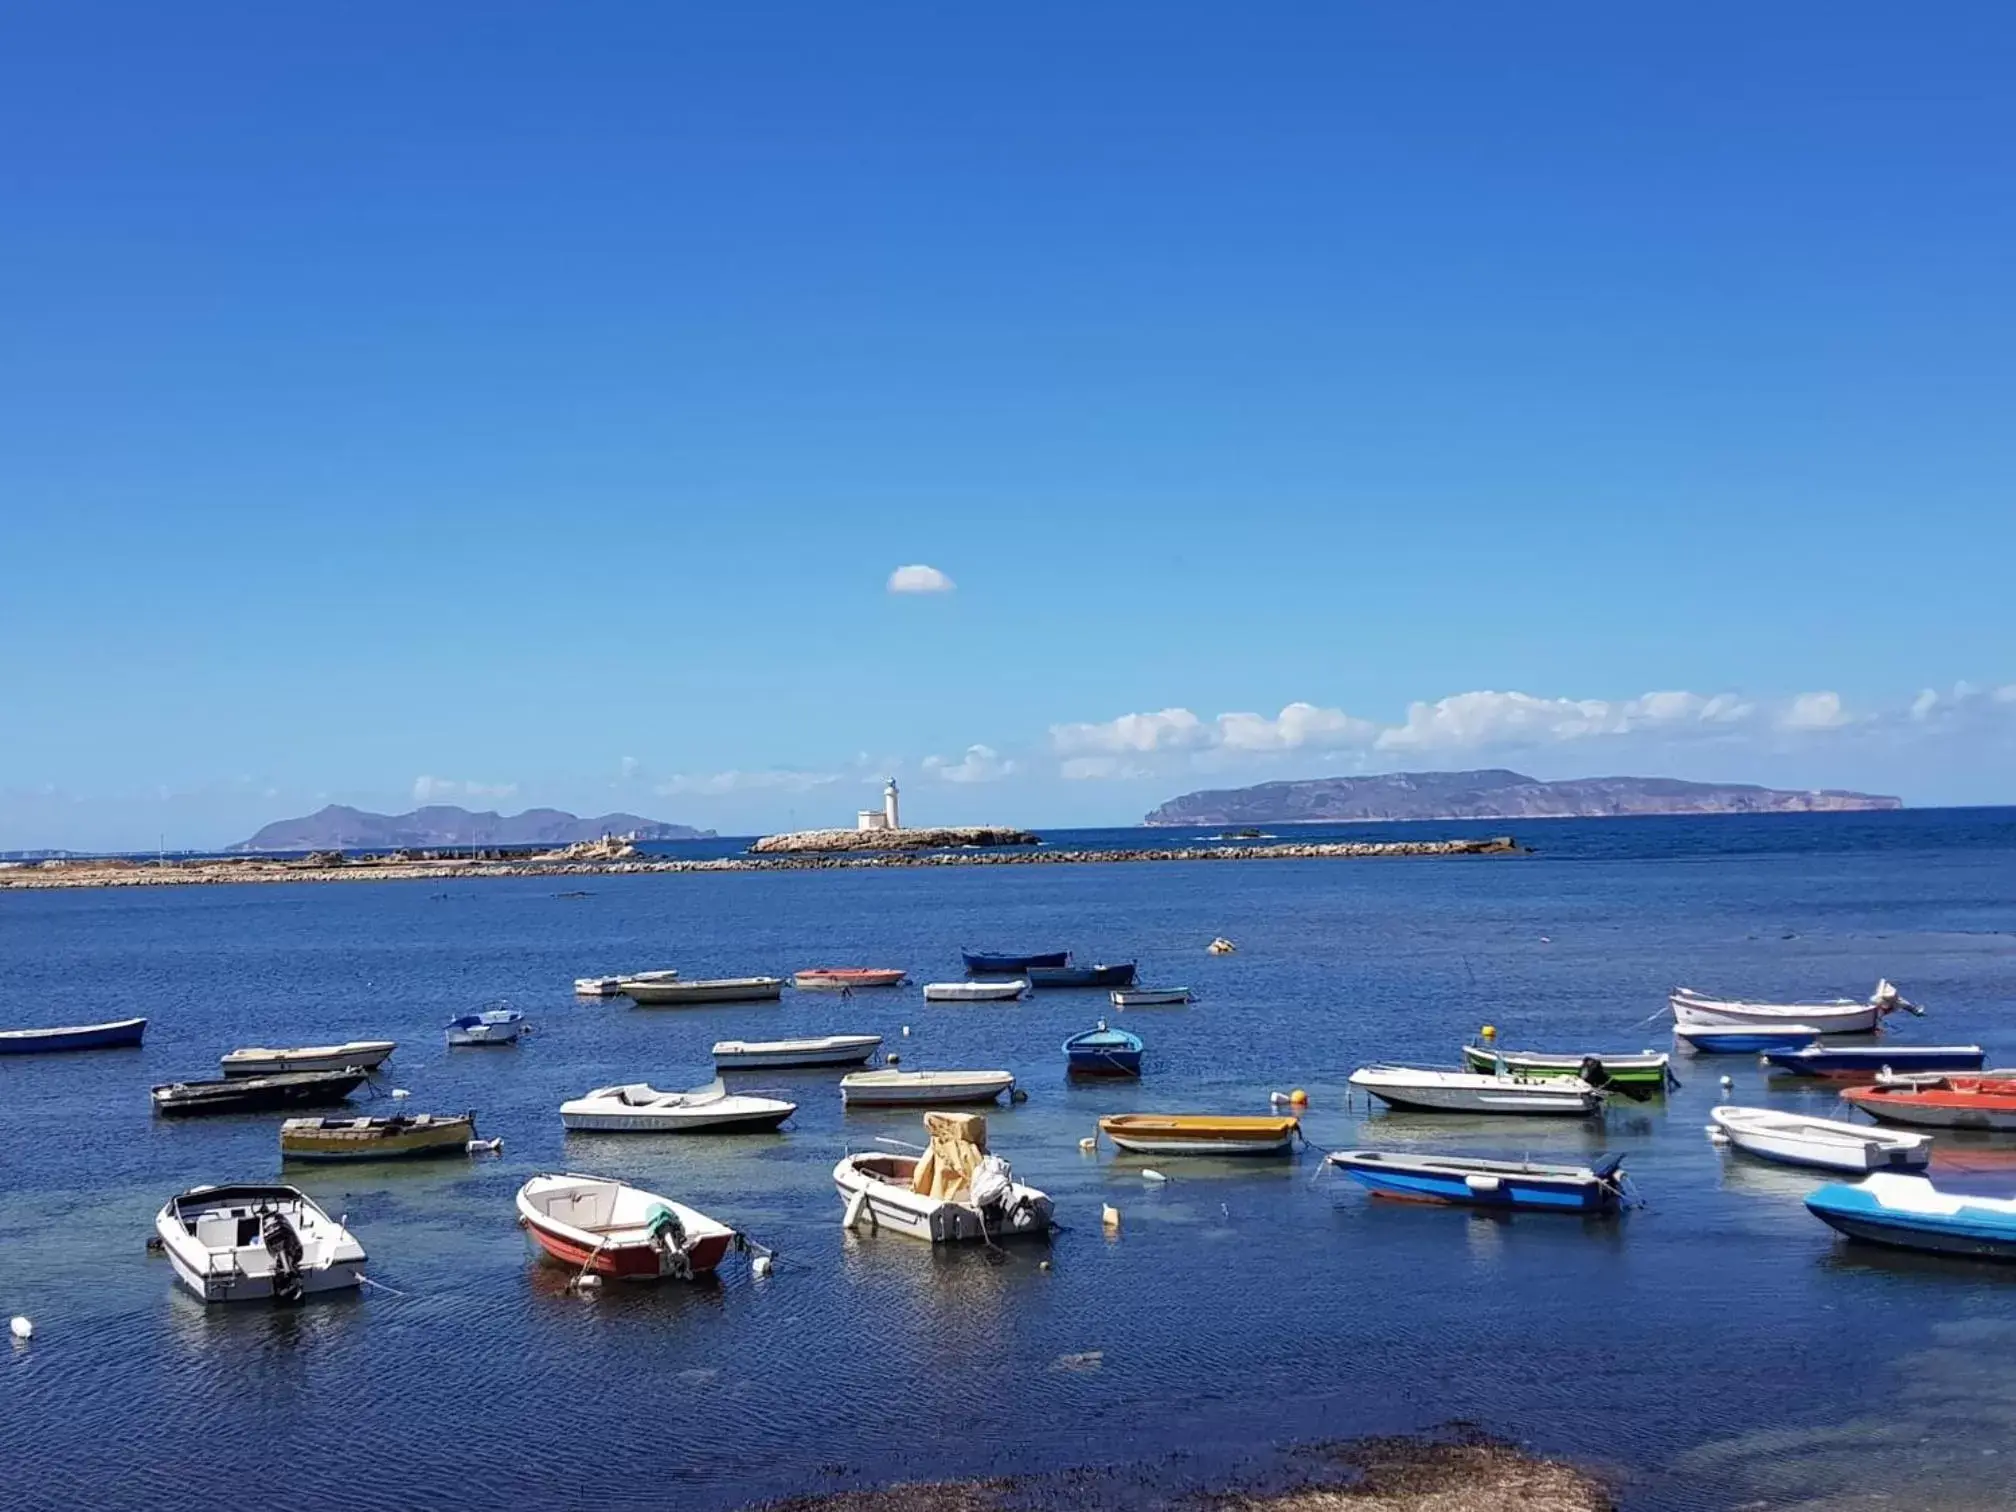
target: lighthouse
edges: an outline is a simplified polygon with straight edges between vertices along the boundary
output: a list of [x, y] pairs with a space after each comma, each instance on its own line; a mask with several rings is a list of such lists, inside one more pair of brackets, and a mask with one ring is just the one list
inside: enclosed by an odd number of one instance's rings
[[899, 814], [899, 801], [897, 785], [893, 777], [887, 783], [884, 792], [884, 824], [887, 829], [896, 830], [901, 828]]

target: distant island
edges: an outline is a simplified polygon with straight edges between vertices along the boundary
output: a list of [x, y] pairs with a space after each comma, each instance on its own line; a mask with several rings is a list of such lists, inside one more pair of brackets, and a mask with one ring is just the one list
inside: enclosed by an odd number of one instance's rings
[[586, 819], [557, 809], [537, 808], [509, 817], [493, 811], [473, 812], [451, 805], [432, 805], [399, 815], [378, 814], [333, 804], [312, 815], [269, 823], [246, 841], [227, 847], [227, 854], [320, 850], [401, 849], [453, 846], [512, 847], [555, 847], [596, 840], [605, 835], [633, 836], [642, 841], [713, 838], [714, 832], [618, 812]]
[[1901, 798], [1837, 790], [1791, 791], [1744, 784], [1698, 783], [1665, 778], [1609, 777], [1545, 781], [1505, 769], [1453, 772], [1418, 772], [1271, 782], [1245, 788], [1193, 792], [1168, 801], [1143, 818], [1148, 826], [1193, 826], [1417, 820], [1561, 818], [1895, 810], [1904, 807]]

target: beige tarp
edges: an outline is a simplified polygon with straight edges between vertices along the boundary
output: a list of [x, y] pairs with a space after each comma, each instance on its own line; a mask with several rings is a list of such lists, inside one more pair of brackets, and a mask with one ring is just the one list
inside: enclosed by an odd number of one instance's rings
[[966, 1200], [971, 1175], [988, 1153], [985, 1116], [977, 1113], [926, 1112], [923, 1119], [930, 1139], [929, 1149], [917, 1162], [911, 1185], [913, 1192], [942, 1200]]

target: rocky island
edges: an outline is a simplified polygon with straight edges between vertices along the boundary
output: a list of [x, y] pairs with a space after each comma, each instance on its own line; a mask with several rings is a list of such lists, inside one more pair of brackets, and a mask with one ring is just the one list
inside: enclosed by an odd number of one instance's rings
[[229, 854], [332, 850], [419, 849], [454, 847], [560, 847], [615, 836], [648, 841], [712, 838], [714, 832], [618, 812], [585, 819], [558, 809], [536, 808], [508, 817], [494, 811], [474, 812], [452, 805], [431, 805], [400, 815], [385, 815], [332, 804], [311, 815], [269, 823], [248, 839], [226, 848]]
[[1040, 845], [1041, 837], [1029, 831], [1001, 826], [971, 827], [890, 828], [885, 826], [867, 829], [822, 829], [776, 834], [760, 838], [749, 847], [751, 854], [806, 854], [873, 851], [942, 850], [963, 848]]

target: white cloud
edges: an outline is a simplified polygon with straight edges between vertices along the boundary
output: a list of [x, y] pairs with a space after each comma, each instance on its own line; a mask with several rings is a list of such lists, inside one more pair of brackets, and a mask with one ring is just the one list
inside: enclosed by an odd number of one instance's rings
[[1197, 716], [1187, 709], [1172, 708], [1153, 713], [1128, 714], [1104, 723], [1070, 723], [1051, 726], [1051, 746], [1061, 757], [1108, 752], [1152, 752], [1160, 750], [1195, 748], [1209, 743], [1209, 734]]
[[1824, 730], [1839, 727], [1847, 722], [1840, 696], [1833, 691], [1815, 691], [1801, 694], [1794, 698], [1781, 716], [1779, 723], [1784, 729], [1798, 731]]
[[1369, 744], [1377, 737], [1378, 725], [1334, 708], [1323, 708], [1304, 702], [1287, 704], [1272, 720], [1254, 713], [1226, 713], [1216, 718], [1216, 744], [1238, 751], [1266, 751], [1352, 747]]
[[1418, 702], [1410, 705], [1405, 723], [1382, 730], [1375, 744], [1381, 749], [1460, 749], [1502, 745], [1550, 744], [1596, 737], [1655, 732], [1674, 734], [1690, 731], [1712, 733], [1745, 723], [1757, 712], [1755, 704], [1729, 693], [1710, 696], [1681, 691], [1660, 691], [1625, 700], [1546, 698], [1523, 693], [1485, 690], [1452, 695], [1432, 703]]
[[843, 781], [839, 774], [774, 769], [751, 771], [732, 770], [709, 774], [678, 774], [658, 783], [654, 790], [660, 796], [689, 795], [717, 796], [756, 791], [807, 792]]
[[458, 798], [482, 801], [507, 799], [516, 795], [519, 790], [517, 783], [489, 783], [451, 779], [423, 775], [413, 780], [412, 799], [417, 804], [445, 803]]
[[887, 591], [893, 594], [945, 594], [954, 591], [955, 584], [947, 574], [934, 567], [921, 564], [900, 566], [891, 573], [887, 582]]
[[975, 744], [968, 747], [962, 758], [955, 762], [934, 755], [926, 758], [922, 764], [923, 770], [945, 781], [957, 783], [982, 783], [995, 781], [1015, 773], [1018, 769], [1016, 761], [1004, 758], [992, 748], [983, 744]]
[[626, 755], [620, 758], [619, 769], [621, 780], [627, 781], [634, 780], [641, 769], [641, 762], [634, 756]]
[[1154, 775], [1150, 769], [1119, 757], [1111, 756], [1078, 756], [1065, 759], [1060, 763], [1059, 774], [1063, 779], [1073, 781], [1145, 778]]

